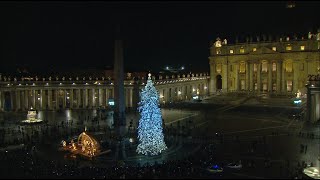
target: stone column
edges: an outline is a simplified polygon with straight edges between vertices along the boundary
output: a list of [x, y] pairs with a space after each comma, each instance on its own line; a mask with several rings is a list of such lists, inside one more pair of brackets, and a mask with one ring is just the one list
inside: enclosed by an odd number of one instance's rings
[[56, 109], [57, 109], [61, 108], [59, 106], [59, 89], [55, 89], [54, 92], [55, 90], [55, 94], [56, 104], [55, 102], [56, 106], [55, 104]]
[[77, 97], [77, 108], [79, 109], [81, 101], [80, 90], [81, 89], [76, 89]]
[[52, 89], [48, 89], [48, 99], [47, 97], [48, 103], [48, 109], [51, 110], [52, 110]]
[[235, 85], [234, 83], [235, 87], [234, 90], [237, 91], [239, 91], [240, 87], [239, 89], [239, 70], [238, 65], [239, 67], [238, 63], [234, 64], [233, 63], [235, 74]]
[[89, 104], [88, 103], [88, 89], [85, 89], [84, 92], [84, 106], [86, 109]]
[[17, 111], [21, 108], [20, 103], [20, 95], [21, 95], [19, 90], [17, 90], [15, 91], [16, 95], [16, 106], [15, 110]]
[[12, 91], [9, 91], [10, 95], [11, 107], [10, 111], [11, 110], [12, 112], [15, 108], [15, 106], [14, 103], [15, 105], [14, 94], [13, 96], [14, 92], [15, 91], [10, 90]]
[[107, 88], [105, 93], [106, 95], [106, 107], [109, 106], [108, 102], [109, 96], [108, 92], [109, 94], [109, 89]]
[[293, 85], [292, 83], [293, 87], [293, 93], [297, 93], [298, 89], [298, 84], [299, 84], [298, 80], [299, 82], [298, 78], [300, 70], [299, 67], [299, 60], [294, 60], [293, 63]]
[[70, 89], [70, 108], [73, 108], [74, 106], [74, 94], [73, 89]]
[[222, 66], [222, 91], [224, 92], [228, 92], [228, 66], [227, 62], [224, 62]]
[[130, 88], [130, 94], [129, 107], [133, 107], [132, 101], [133, 99], [133, 88]]
[[3, 111], [3, 104], [4, 98], [2, 98], [2, 96], [3, 92], [1, 90], [0, 93], [0, 111]]
[[36, 108], [36, 90], [32, 89], [32, 104], [33, 108]]
[[282, 70], [281, 77], [281, 92], [285, 94], [286, 94], [286, 89], [285, 74], [285, 65], [283, 61], [282, 60], [281, 72]]
[[249, 64], [250, 63], [246, 62], [246, 67], [245, 71], [246, 75], [245, 84], [245, 90], [247, 90], [247, 92], [250, 88], [249, 87]]
[[63, 91], [64, 92], [63, 99], [63, 109], [67, 108], [66, 107], [66, 102], [67, 92], [65, 88]]
[[272, 62], [268, 62], [270, 63], [267, 65], [269, 65], [268, 68], [268, 90], [271, 94], [272, 92], [272, 84], [273, 86], [272, 79]]
[[[25, 92], [26, 91], [22, 90], [20, 92], [20, 104], [21, 102], [20, 106], [21, 110], [23, 110], [24, 112], [25, 108]], [[0, 105], [0, 109], [1, 111], [1, 107]], [[1, 103], [1, 99], [0, 101]]]
[[[40, 89], [40, 100], [39, 104], [40, 110], [43, 110], [45, 108], [43, 104], [44, 104], [44, 100], [43, 95], [44, 97], [43, 93], [44, 94], [42, 89]], [[39, 100], [38, 99], [38, 101], [39, 101]]]
[[210, 94], [212, 94], [216, 92], [216, 67], [215, 63], [210, 63], [210, 87], [209, 85]]
[[280, 94], [281, 90], [281, 68], [282, 70], [281, 62], [279, 61], [277, 61], [276, 68], [276, 78], [277, 76], [276, 81], [276, 90], [277, 94]]
[[259, 60], [259, 63], [257, 65], [257, 89], [258, 95], [260, 93], [261, 89], [261, 63]]
[[95, 89], [92, 89], [92, 94], [91, 92], [92, 96], [92, 107], [96, 107], [96, 100], [95, 96], [96, 98], [95, 93]]
[[99, 106], [103, 106], [103, 89], [99, 88], [98, 90], [99, 96], [98, 94], [99, 100]]
[[25, 109], [28, 110], [29, 110], [30, 107], [29, 102], [29, 90], [25, 90], [25, 97], [24, 95], [25, 103]]
[[251, 62], [249, 65], [249, 87], [251, 88], [249, 88], [252, 92], [254, 90], [254, 86], [253, 77], [254, 73], [253, 69], [253, 65]]

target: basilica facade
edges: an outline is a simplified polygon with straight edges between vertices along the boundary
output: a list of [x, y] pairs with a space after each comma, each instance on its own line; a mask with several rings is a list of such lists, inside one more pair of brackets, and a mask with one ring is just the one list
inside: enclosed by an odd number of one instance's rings
[[262, 93], [267, 93], [287, 95], [294, 94], [299, 92], [306, 93], [306, 85], [309, 74], [317, 74], [320, 69], [320, 46], [319, 42], [320, 38], [320, 34], [309, 34], [306, 39], [291, 39], [288, 37], [279, 39], [275, 41], [260, 41], [258, 38], [256, 42], [237, 43], [235, 44], [228, 44], [226, 40], [217, 39], [210, 48], [209, 65], [210, 63], [210, 95], [219, 91], [224, 92], [235, 92], [246, 91], [259, 94]]

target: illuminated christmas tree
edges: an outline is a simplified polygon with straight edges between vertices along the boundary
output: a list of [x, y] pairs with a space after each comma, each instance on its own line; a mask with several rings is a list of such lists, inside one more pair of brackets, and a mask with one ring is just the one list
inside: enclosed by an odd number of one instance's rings
[[139, 121], [138, 131], [138, 135], [139, 143], [136, 150], [139, 154], [150, 155], [152, 156], [160, 154], [163, 151], [167, 149], [167, 147], [164, 140], [161, 111], [159, 107], [159, 97], [158, 92], [153, 85], [151, 78], [151, 74], [149, 72], [147, 83], [145, 87], [140, 94], [141, 100], [138, 109], [140, 113], [141, 117]]

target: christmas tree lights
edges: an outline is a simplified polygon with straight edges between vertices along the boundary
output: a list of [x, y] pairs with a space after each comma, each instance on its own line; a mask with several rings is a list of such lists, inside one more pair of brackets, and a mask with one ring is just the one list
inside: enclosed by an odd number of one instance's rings
[[145, 87], [140, 94], [141, 99], [138, 109], [140, 113], [141, 117], [139, 121], [138, 131], [138, 135], [139, 143], [137, 147], [137, 153], [145, 155], [150, 155], [152, 156], [160, 154], [163, 151], [167, 149], [167, 147], [164, 141], [164, 138], [162, 126], [162, 118], [161, 111], [159, 107], [159, 97], [158, 92], [153, 85], [151, 78], [151, 74], [149, 72], [147, 83]]

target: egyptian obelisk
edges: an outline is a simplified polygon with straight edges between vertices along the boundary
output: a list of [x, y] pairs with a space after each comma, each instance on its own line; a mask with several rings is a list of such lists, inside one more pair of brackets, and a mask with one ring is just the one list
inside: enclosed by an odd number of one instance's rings
[[120, 26], [117, 26], [115, 37], [115, 41], [114, 68], [114, 96], [115, 102], [114, 113], [114, 117], [113, 115], [117, 139], [117, 145], [116, 156], [117, 160], [122, 160], [126, 158], [125, 149], [124, 137], [126, 125], [125, 109], [124, 92], [124, 76], [123, 55], [123, 48], [121, 31]]

